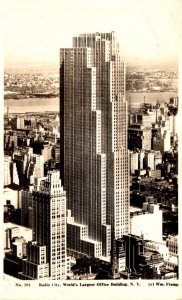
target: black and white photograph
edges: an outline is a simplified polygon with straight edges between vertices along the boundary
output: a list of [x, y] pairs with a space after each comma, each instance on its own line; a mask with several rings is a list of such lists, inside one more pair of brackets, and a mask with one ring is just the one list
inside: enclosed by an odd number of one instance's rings
[[2, 261], [2, 300], [71, 299], [139, 299], [180, 300], [182, 293], [180, 266], [180, 221], [181, 207], [179, 193], [181, 120], [180, 115], [180, 49], [182, 0], [91, 0], [6, 0], [3, 6], [3, 40], [2, 99], [1, 103], [2, 119], [2, 202], [3, 236], [1, 245]]

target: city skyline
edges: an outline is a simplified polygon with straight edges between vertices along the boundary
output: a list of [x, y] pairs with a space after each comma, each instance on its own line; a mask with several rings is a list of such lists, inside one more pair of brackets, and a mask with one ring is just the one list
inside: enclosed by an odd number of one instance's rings
[[180, 9], [180, 1], [145, 1], [141, 0], [135, 1], [110, 1], [106, 3], [99, 1], [86, 2], [81, 0], [76, 2], [72, 1], [43, 1], [21, 1], [23, 0], [13, 1], [9, 0], [4, 7], [4, 14], [6, 17], [4, 20], [4, 65], [5, 69], [13, 67], [22, 68], [24, 65], [27, 68], [35, 68], [41, 66], [58, 66], [59, 62], [59, 49], [66, 46], [71, 47], [71, 37], [83, 31], [90, 32], [108, 32], [112, 30], [116, 32], [121, 49], [121, 54], [124, 60], [130, 64], [135, 63], [153, 65], [176, 65], [178, 60], [179, 31], [180, 23], [179, 19]]
[[[4, 151], [3, 228], [4, 232], [3, 255], [3, 280], [14, 282], [15, 278], [20, 285], [32, 287], [26, 280], [43, 280], [48, 287], [50, 280], [59, 280], [58, 287], [65, 287], [71, 284], [65, 280], [75, 280], [74, 286], [84, 286], [83, 280], [93, 280], [93, 286], [100, 286], [98, 279], [104, 280], [104, 285], [112, 286], [124, 284], [142, 286], [142, 281], [161, 279], [159, 285], [168, 286], [170, 279], [176, 279], [172, 285], [179, 286], [180, 272], [180, 213], [181, 207], [179, 199], [180, 149], [180, 121], [179, 108], [181, 91], [179, 87], [178, 66], [179, 20], [181, 0], [128, 0], [98, 1], [51, 0], [15, 0], [7, 0], [5, 7], [4, 82]], [[112, 279], [111, 283], [106, 284], [104, 279]], [[155, 286], [155, 282], [148, 281], [148, 285]]]

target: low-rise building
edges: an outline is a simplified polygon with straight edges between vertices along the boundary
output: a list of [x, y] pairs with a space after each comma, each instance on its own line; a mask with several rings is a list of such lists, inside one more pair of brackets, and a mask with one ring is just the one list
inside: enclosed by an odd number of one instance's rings
[[3, 224], [4, 228], [4, 250], [12, 249], [12, 244], [15, 238], [25, 238], [23, 239], [27, 242], [32, 240], [32, 229], [22, 226], [15, 224], [8, 222], [10, 223], [5, 223]]
[[142, 210], [140, 211], [137, 210], [136, 212], [130, 213], [130, 222], [131, 234], [142, 237], [146, 240], [158, 241], [162, 241], [162, 209], [161, 211], [158, 204], [154, 204], [144, 203], [143, 206]]

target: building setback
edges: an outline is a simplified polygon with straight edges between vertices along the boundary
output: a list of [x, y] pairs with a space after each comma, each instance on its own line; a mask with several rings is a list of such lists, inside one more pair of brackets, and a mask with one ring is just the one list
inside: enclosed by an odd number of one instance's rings
[[38, 279], [49, 278], [53, 280], [62, 279], [66, 279], [67, 271], [66, 241], [66, 193], [63, 189], [60, 178], [60, 171], [50, 171], [46, 177], [42, 178], [36, 178], [34, 188], [32, 192], [32, 231], [33, 241], [27, 244], [27, 259], [23, 263], [23, 271], [20, 275], [20, 279]]
[[129, 232], [129, 154], [127, 148], [127, 103], [125, 99], [125, 68], [119, 53], [119, 47], [114, 32], [105, 33], [81, 34], [73, 39], [73, 48], [60, 49], [60, 126], [61, 130], [60, 137], [61, 150], [60, 159], [60, 165], [64, 165], [64, 171], [61, 175], [67, 195], [68, 220], [67, 218], [68, 240], [67, 245], [72, 254], [81, 253], [88, 255], [110, 257], [111, 240]]

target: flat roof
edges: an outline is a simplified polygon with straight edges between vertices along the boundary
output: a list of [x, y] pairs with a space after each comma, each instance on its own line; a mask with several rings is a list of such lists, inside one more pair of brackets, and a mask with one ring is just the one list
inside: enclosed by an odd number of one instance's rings
[[23, 229], [27, 231], [32, 231], [32, 229], [24, 226], [9, 222], [7, 223], [3, 223], [4, 229], [4, 230], [9, 229], [15, 228], [19, 228]]
[[142, 208], [134, 207], [135, 206], [130, 206], [130, 213], [139, 212], [143, 211], [142, 210]]

